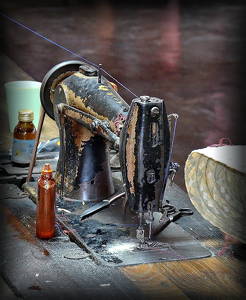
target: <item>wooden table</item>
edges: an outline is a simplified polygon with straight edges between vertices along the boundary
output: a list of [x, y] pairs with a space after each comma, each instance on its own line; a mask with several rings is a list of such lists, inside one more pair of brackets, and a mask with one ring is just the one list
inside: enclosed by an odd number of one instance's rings
[[[43, 272], [47, 274], [46, 287], [29, 283], [29, 288], [20, 293], [20, 286], [25, 283], [25, 275], [31, 271], [23, 269], [23, 275], [19, 268], [10, 280], [7, 275], [7, 267], [2, 260], [1, 276], [16, 296], [22, 299], [52, 299], [47, 296], [48, 292], [52, 292], [56, 299], [99, 299], [98, 295], [102, 299], [185, 299], [244, 299], [246, 294], [245, 261], [237, 258], [227, 251], [222, 255], [215, 254], [208, 258], [193, 260], [174, 261], [123, 267], [119, 268], [103, 268], [98, 266], [93, 262], [79, 260], [75, 262], [67, 260], [65, 265], [60, 265], [61, 261], [55, 253], [55, 244], [51, 245], [46, 242], [37, 240], [33, 225], [27, 225], [18, 215], [18, 211], [15, 213], [0, 201], [2, 217], [6, 222], [5, 227], [1, 227], [1, 232], [8, 244], [3, 250], [13, 252], [16, 244], [15, 259], [17, 264], [24, 259], [28, 263], [27, 253], [33, 260], [33, 265], [37, 264], [36, 269], [44, 264]], [[1, 145], [0, 150], [8, 150], [11, 145], [12, 137], [8, 130], [6, 102], [4, 92], [3, 83], [12, 80], [29, 80], [33, 79], [5, 56], [1, 54], [0, 63], [2, 70], [0, 78], [1, 113], [0, 124], [2, 130], [0, 134]], [[59, 135], [55, 122], [46, 116], [41, 135], [41, 140], [46, 140]], [[209, 249], [219, 248], [223, 249], [225, 242], [220, 234], [199, 241]], [[6, 299], [14, 299], [13, 295], [3, 282], [2, 292], [6, 293]], [[38, 281], [42, 274], [36, 273], [33, 266], [33, 282]], [[61, 247], [74, 247], [71, 243], [65, 244]], [[60, 288], [60, 293], [56, 294], [55, 285]], [[47, 248], [51, 252], [50, 256], [43, 250]], [[56, 278], [51, 277], [53, 269]], [[45, 268], [44, 259], [49, 267]], [[177, 190], [181, 194], [185, 192]], [[28, 201], [28, 207], [32, 206]]]

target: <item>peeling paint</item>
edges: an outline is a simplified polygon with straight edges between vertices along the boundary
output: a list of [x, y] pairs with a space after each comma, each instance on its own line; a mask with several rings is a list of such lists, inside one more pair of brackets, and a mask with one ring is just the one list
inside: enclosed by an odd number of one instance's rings
[[72, 121], [72, 129], [75, 135], [74, 140], [75, 145], [78, 149], [78, 151], [81, 151], [83, 148], [83, 144], [88, 141], [89, 141], [92, 136], [94, 136], [94, 135], [90, 130], [73, 120]]
[[54, 94], [54, 101], [57, 105], [61, 103], [65, 104], [63, 113], [66, 115], [64, 127], [64, 148], [65, 146], [64, 158], [59, 158], [57, 165], [57, 177], [59, 180], [59, 189], [61, 185], [62, 173], [64, 167], [64, 188], [63, 192], [65, 197], [88, 201], [100, 201], [114, 192], [114, 186], [112, 180], [111, 171], [109, 163], [109, 142], [115, 142], [116, 127], [114, 123], [120, 113], [123, 117], [127, 115], [128, 105], [118, 96], [114, 92], [110, 85], [105, 84], [104, 79], [102, 84], [98, 83], [97, 77], [86, 76], [80, 72], [76, 72], [70, 77], [59, 83]]
[[136, 123], [138, 119], [137, 117], [138, 115], [138, 106], [136, 105], [133, 112], [131, 120], [130, 125], [127, 132], [128, 136], [126, 140], [126, 147], [127, 151], [126, 160], [126, 165], [128, 169], [128, 173], [129, 177], [128, 179], [131, 186], [130, 187], [130, 191], [133, 195], [135, 193], [134, 184], [134, 180], [136, 165], [136, 158], [134, 153], [135, 153], [134, 149], [136, 144]]
[[100, 85], [99, 87], [99, 91], [100, 90], [108, 91], [109, 90], [107, 86], [103, 85]]
[[74, 186], [72, 185], [71, 184], [68, 188], [68, 190], [70, 193], [74, 190]]
[[95, 117], [99, 119], [100, 120], [104, 120], [108, 122], [111, 130], [115, 133], [116, 129], [114, 125], [114, 122], [110, 120], [106, 117], [102, 115], [99, 114], [90, 107], [85, 105], [87, 98], [84, 98], [84, 99], [78, 96], [76, 97], [74, 92], [67, 87], [66, 85], [62, 85], [67, 100], [67, 104]]
[[50, 99], [53, 104], [54, 104], [54, 92], [56, 87], [61, 81], [70, 76], [74, 74], [76, 72], [74, 71], [70, 71], [63, 73], [54, 80], [50, 89]]
[[57, 172], [56, 171], [55, 178], [57, 183], [60, 183], [61, 181], [61, 174]]

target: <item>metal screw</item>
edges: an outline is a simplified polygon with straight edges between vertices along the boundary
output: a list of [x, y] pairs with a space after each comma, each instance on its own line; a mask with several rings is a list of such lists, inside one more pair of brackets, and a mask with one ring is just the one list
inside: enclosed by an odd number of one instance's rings
[[151, 116], [154, 117], [158, 116], [160, 112], [159, 108], [157, 107], [152, 107], [151, 110]]
[[140, 96], [140, 100], [143, 102], [148, 102], [150, 99], [150, 97], [148, 96]]

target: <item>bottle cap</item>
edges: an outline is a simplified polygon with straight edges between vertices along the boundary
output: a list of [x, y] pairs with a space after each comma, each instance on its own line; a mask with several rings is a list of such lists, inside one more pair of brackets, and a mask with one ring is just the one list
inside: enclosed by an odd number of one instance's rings
[[34, 117], [34, 114], [32, 110], [28, 109], [22, 109], [18, 111], [18, 120], [22, 122], [29, 122], [33, 121]]
[[49, 163], [46, 163], [44, 169], [42, 171], [42, 175], [52, 175], [52, 171], [53, 173], [52, 169], [50, 169]]

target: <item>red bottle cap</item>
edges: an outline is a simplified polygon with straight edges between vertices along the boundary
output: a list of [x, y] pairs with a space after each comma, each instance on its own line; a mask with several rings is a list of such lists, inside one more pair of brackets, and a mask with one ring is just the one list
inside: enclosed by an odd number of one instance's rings
[[44, 169], [42, 171], [42, 175], [52, 175], [52, 171], [53, 173], [52, 169], [50, 169], [49, 163], [46, 163]]

